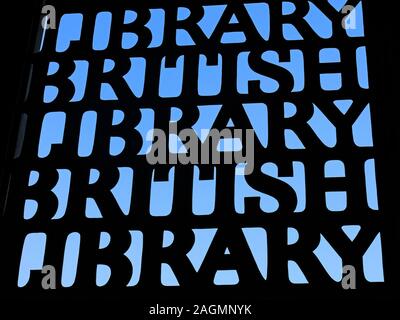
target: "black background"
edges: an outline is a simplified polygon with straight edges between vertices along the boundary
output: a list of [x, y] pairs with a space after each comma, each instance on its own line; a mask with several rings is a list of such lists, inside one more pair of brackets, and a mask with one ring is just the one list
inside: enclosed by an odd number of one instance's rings
[[[241, 299], [237, 301], [231, 297], [229, 303], [257, 303], [256, 308], [257, 314], [268, 313], [264, 308], [275, 306], [275, 302], [285, 302], [288, 307], [297, 300], [310, 302], [319, 301], [331, 302], [339, 307], [350, 306], [363, 301], [372, 301], [371, 306], [377, 307], [398, 297], [399, 273], [400, 267], [398, 263], [399, 246], [399, 216], [400, 212], [398, 204], [400, 175], [398, 154], [400, 134], [399, 125], [397, 91], [397, 63], [398, 19], [392, 2], [366, 0], [367, 5], [364, 9], [370, 84], [374, 103], [379, 113], [375, 113], [375, 128], [374, 139], [380, 155], [377, 170], [380, 194], [380, 201], [382, 209], [388, 218], [386, 228], [390, 229], [394, 237], [390, 243], [386, 243], [385, 260], [391, 262], [386, 264], [388, 277], [384, 287], [375, 291], [363, 290], [349, 291], [326, 292], [317, 288], [306, 293], [293, 291], [291, 296], [279, 294], [266, 300], [261, 299]], [[41, 1], [30, 0], [23, 3], [17, 1], [8, 5], [12, 7], [3, 11], [1, 35], [2, 39], [2, 79], [0, 121], [1, 157], [3, 165], [1, 167], [1, 205], [3, 206], [7, 182], [7, 173], [10, 167], [9, 152], [13, 147], [16, 131], [14, 118], [18, 113], [18, 99], [21, 94], [27, 71], [26, 61], [33, 46], [35, 33], [41, 6]], [[144, 302], [146, 304], [169, 302], [178, 305], [187, 302], [224, 303], [224, 299], [178, 299], [172, 297], [160, 296]], [[35, 295], [29, 299], [59, 300], [67, 299], [57, 292], [43, 295]], [[1, 247], [13, 245], [6, 242], [8, 230], [1, 215]], [[122, 294], [106, 300], [105, 304], [114, 303], [119, 299], [132, 301], [134, 298]], [[68, 299], [106, 299], [100, 296], [84, 294], [69, 297]], [[1, 286], [1, 292], [16, 299], [22, 299], [10, 288]], [[129, 302], [129, 306], [138, 314], [144, 311], [142, 303]], [[48, 3], [62, 5], [62, 1], [55, 1]], [[6, 257], [2, 256], [3, 267], [7, 262]], [[2, 271], [1, 278], [7, 277]], [[369, 306], [363, 303], [363, 308]]]

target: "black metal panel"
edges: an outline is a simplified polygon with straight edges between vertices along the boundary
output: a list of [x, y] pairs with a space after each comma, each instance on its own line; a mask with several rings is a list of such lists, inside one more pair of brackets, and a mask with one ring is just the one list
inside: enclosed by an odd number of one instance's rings
[[[365, 37], [349, 38], [339, 23], [343, 17], [337, 12], [325, 11], [334, 18], [332, 39], [321, 39], [303, 22], [295, 25], [305, 40], [287, 41], [281, 36], [286, 17], [279, 14], [281, 1], [269, 1], [271, 13], [270, 40], [264, 41], [249, 22], [241, 1], [230, 1], [225, 26], [221, 23], [213, 33], [228, 31], [229, 14], [236, 14], [247, 37], [247, 42], [227, 45], [219, 43], [217, 35], [208, 39], [200, 35], [193, 24], [176, 24], [177, 6], [188, 7], [195, 18], [202, 18], [201, 5], [226, 4], [218, 0], [195, 2], [181, 1], [112, 1], [53, 1], [57, 14], [57, 27], [63, 14], [80, 12], [85, 18], [80, 41], [72, 44], [70, 49], [62, 53], [55, 52], [57, 30], [47, 30], [43, 50], [34, 53], [37, 40], [36, 26], [40, 23], [40, 2], [24, 15], [33, 22], [25, 30], [19, 42], [21, 53], [24, 45], [30, 48], [25, 56], [18, 56], [17, 68], [23, 69], [18, 92], [10, 91], [10, 97], [18, 97], [18, 103], [9, 102], [11, 114], [2, 118], [7, 163], [2, 178], [1, 252], [4, 259], [1, 286], [9, 296], [42, 299], [87, 298], [134, 299], [146, 303], [168, 303], [235, 301], [256, 302], [310, 298], [344, 299], [391, 298], [398, 280], [397, 248], [399, 220], [396, 208], [398, 173], [396, 161], [399, 135], [395, 116], [394, 77], [391, 73], [393, 30], [385, 15], [378, 14], [381, 3], [363, 1]], [[240, 104], [264, 102], [270, 107], [270, 141], [267, 149], [255, 143], [255, 172], [248, 177], [248, 183], [259, 191], [272, 193], [281, 206], [274, 214], [263, 214], [258, 200], [253, 198], [245, 202], [245, 215], [236, 214], [234, 206], [234, 165], [219, 165], [216, 169], [217, 193], [214, 213], [206, 217], [192, 214], [193, 165], [175, 165], [174, 200], [171, 214], [164, 218], [149, 215], [150, 182], [154, 170], [155, 179], [165, 181], [173, 165], [149, 165], [145, 157], [136, 155], [142, 143], [141, 136], [130, 131], [140, 120], [140, 106], [155, 110], [156, 127], [168, 130], [171, 106], [182, 106], [184, 111], [179, 128], [190, 128], [198, 118], [197, 105], [223, 104], [215, 126], [221, 130], [230, 118], [243, 129], [252, 128]], [[31, 272], [29, 283], [21, 289], [16, 285], [24, 237], [31, 232], [45, 232], [47, 236], [44, 264], [57, 267], [57, 290], [44, 290], [41, 285], [42, 277], [40, 270]], [[139, 26], [139, 44], [129, 51], [120, 48], [121, 33], [130, 29], [123, 24], [123, 11], [130, 9], [138, 12], [138, 25], [149, 18], [148, 8], [163, 8], [169, 20], [163, 44], [157, 48], [147, 48], [152, 36]], [[343, 265], [353, 265], [357, 271], [356, 290], [343, 290], [341, 283], [332, 280], [312, 253], [318, 245], [322, 234], [343, 259]], [[351, 123], [341, 122], [331, 103], [338, 99], [354, 99], [348, 121], [354, 121], [369, 102], [371, 106], [374, 147], [359, 148], [351, 139]], [[235, 90], [237, 54], [249, 50], [253, 68], [277, 80], [281, 87], [276, 93], [264, 93], [257, 82], [250, 83], [248, 95]], [[292, 176], [292, 161], [303, 162], [306, 172], [306, 209], [301, 214], [293, 213], [297, 198], [289, 187], [263, 175], [260, 167], [267, 162], [277, 163], [279, 176]], [[293, 82], [288, 74], [263, 63], [260, 57], [265, 50], [277, 50], [283, 62], [289, 60], [289, 49], [301, 50], [305, 59], [305, 89], [293, 94]], [[43, 159], [36, 156], [43, 117], [51, 111], [63, 111], [67, 118], [63, 143], [53, 147], [50, 155]], [[175, 98], [157, 97], [159, 67], [164, 56], [168, 65], [173, 67], [181, 54], [186, 59], [182, 94]], [[209, 63], [213, 65], [221, 54], [223, 63], [222, 88], [220, 94], [208, 97], [200, 96], [197, 91], [198, 56], [206, 55]], [[268, 276], [266, 280], [261, 277], [241, 230], [250, 227], [264, 228], [268, 235]], [[71, 232], [79, 232], [81, 240], [77, 278], [70, 289], [59, 286], [66, 238]], [[129, 167], [135, 170], [133, 203], [127, 217], [121, 212], [109, 192], [119, 178], [118, 167]], [[331, 149], [324, 146], [304, 123], [312, 116], [313, 104], [320, 106], [337, 128], [337, 145]], [[371, 283], [364, 277], [362, 255], [379, 233], [382, 240], [384, 282]], [[217, 234], [199, 271], [195, 270], [186, 257], [194, 242], [193, 228], [218, 228]], [[93, 154], [85, 159], [76, 155], [82, 114], [89, 110], [97, 111], [98, 123]], [[122, 256], [130, 246], [129, 230], [140, 230], [144, 237], [141, 275], [137, 286], [127, 287], [132, 272], [130, 262]], [[130, 69], [129, 57], [144, 57], [148, 63], [143, 97], [137, 97], [119, 80]], [[95, 15], [103, 10], [113, 12], [113, 26], [109, 48], [100, 52], [91, 50]], [[69, 169], [72, 177], [69, 200], [64, 218], [52, 220], [58, 202], [50, 192], [57, 182], [57, 169]], [[86, 93], [79, 102], [71, 102], [74, 91], [66, 78], [74, 69], [74, 60], [90, 61]], [[373, 210], [367, 205], [363, 170], [365, 161], [374, 158], [376, 163], [379, 211]], [[357, 80], [355, 48], [366, 45], [369, 73], [369, 89], [359, 88]], [[347, 190], [347, 209], [339, 214], [332, 214], [323, 203], [325, 192]], [[320, 88], [319, 79], [321, 72], [342, 72], [342, 89], [328, 92]], [[346, 167], [346, 179], [329, 179], [323, 178], [324, 164], [330, 160], [342, 160]], [[212, 281], [218, 269], [237, 269], [240, 282], [233, 286], [216, 286]], [[319, 50], [333, 47], [342, 51], [341, 63], [324, 67], [318, 62]], [[288, 281], [287, 260], [297, 260], [309, 283], [298, 285]], [[305, 150], [288, 150], [284, 145], [284, 128], [294, 128], [305, 146]], [[179, 287], [164, 286], [160, 281], [160, 267], [163, 262], [170, 264], [179, 282]], [[111, 280], [102, 288], [95, 285], [95, 270], [98, 263], [110, 265], [112, 272]], [[110, 136], [128, 137], [126, 150], [117, 156], [107, 155]], [[174, 29], [187, 28], [196, 42], [195, 46], [176, 47]], [[86, 197], [96, 197], [103, 219], [89, 219], [84, 215]], [[63, 86], [55, 102], [43, 104], [43, 89], [52, 82]], [[99, 100], [101, 82], [113, 82], [118, 101]], [[39, 200], [39, 210], [31, 220], [22, 218], [26, 198]], [[291, 122], [283, 118], [283, 102], [292, 102], [298, 106], [299, 118]], [[357, 224], [362, 228], [354, 243], [347, 238], [340, 227]], [[112, 126], [112, 110], [123, 110], [126, 121], [120, 127]], [[300, 240], [293, 246], [287, 245], [287, 230], [290, 226], [298, 231]], [[111, 243], [106, 250], [98, 250], [101, 231], [111, 234]], [[173, 231], [175, 243], [168, 249], [163, 248], [163, 230]], [[59, 63], [61, 69], [54, 78], [46, 76], [50, 60]], [[104, 59], [114, 59], [114, 73], [104, 76], [102, 70]], [[101, 179], [93, 186], [87, 184], [92, 167], [100, 172]], [[212, 165], [200, 165], [201, 179], [213, 177]], [[30, 170], [40, 172], [39, 182], [33, 187], [28, 186]], [[309, 9], [307, 1], [296, 1], [298, 18]], [[27, 119], [21, 145], [21, 114]], [[226, 247], [231, 251], [229, 260], [223, 253]], [[310, 1], [325, 9], [329, 5]], [[347, 1], [352, 6], [360, 1]]]

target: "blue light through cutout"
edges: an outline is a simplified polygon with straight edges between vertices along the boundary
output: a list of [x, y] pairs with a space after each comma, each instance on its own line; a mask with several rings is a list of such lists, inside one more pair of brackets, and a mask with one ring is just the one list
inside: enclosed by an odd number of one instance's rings
[[[18, 286], [24, 286], [29, 278], [29, 270], [41, 270], [46, 239], [45, 234], [30, 234], [25, 239], [19, 274]], [[53, 146], [63, 142], [66, 119], [64, 112], [49, 112], [44, 117], [41, 130], [38, 156], [43, 159], [49, 156]], [[193, 211], [195, 215], [210, 215], [214, 212], [216, 179], [200, 180], [198, 167], [194, 167]], [[293, 177], [279, 177], [275, 164], [267, 163], [262, 166], [263, 174], [276, 178], [291, 186], [295, 191], [298, 202], [295, 212], [300, 213], [305, 210], [306, 204], [304, 164], [297, 160], [293, 165]], [[152, 181], [150, 215], [162, 217], [169, 215], [172, 209], [174, 172], [172, 168], [166, 182]], [[236, 80], [239, 93], [249, 94], [249, 80], [260, 80], [261, 90], [266, 94], [278, 91], [278, 83], [274, 80], [256, 73], [250, 69], [248, 60], [249, 52], [241, 52], [238, 57], [238, 75]], [[245, 214], [244, 199], [250, 197], [261, 197], [261, 210], [268, 214], [278, 210], [278, 201], [270, 196], [254, 190], [247, 183], [244, 175], [235, 175], [235, 209], [238, 214]], [[205, 97], [219, 94], [221, 89], [222, 56], [218, 55], [218, 65], [207, 65], [206, 56], [200, 55], [198, 93]], [[278, 52], [266, 51], [262, 56], [263, 60], [285, 68], [294, 78], [294, 92], [301, 92], [304, 88], [304, 58], [301, 50], [290, 50], [289, 61], [281, 62]], [[162, 60], [159, 96], [166, 98], [176, 98], [182, 93], [184, 65], [184, 57], [180, 56], [175, 68], [167, 68]], [[56, 48], [56, 52], [66, 52], [73, 41], [80, 41], [83, 16], [79, 14], [66, 14], [60, 19]], [[82, 158], [90, 156], [93, 150], [97, 120], [96, 106], [91, 106], [93, 110], [85, 112], [82, 119], [77, 155]], [[246, 103], [243, 107], [263, 147], [268, 147], [268, 106], [260, 103]], [[336, 130], [317, 105], [314, 105], [314, 114], [308, 124], [326, 146], [331, 148], [336, 145]], [[74, 254], [79, 247], [80, 235], [74, 232], [68, 237], [61, 284], [66, 287], [73, 285], [78, 257]], [[354, 143], [360, 147], [373, 147], [370, 106], [368, 104], [352, 128]], [[128, 168], [118, 168], [121, 179], [112, 191], [124, 214], [128, 213], [134, 197], [128, 191], [133, 178], [134, 172]], [[381, 237], [377, 237], [363, 258], [365, 275], [369, 281], [383, 281], [383, 271], [379, 269], [381, 256], [380, 247]], [[315, 253], [332, 278], [337, 282], [341, 275], [341, 262], [327, 241], [323, 237]], [[124, 78], [136, 97], [141, 97], [144, 89], [146, 65], [145, 58], [131, 58], [131, 68]], [[256, 230], [245, 229], [244, 233], [262, 275], [267, 278], [267, 257], [255, 243], [267, 242], [267, 236]], [[109, 44], [109, 26], [113, 18], [110, 12], [97, 13], [93, 50], [105, 50]], [[246, 9], [263, 39], [268, 40], [270, 35], [270, 23], [263, 23], [263, 17], [269, 15], [269, 6], [265, 4], [246, 4]], [[368, 206], [374, 210], [378, 210], [375, 164], [374, 159], [366, 160], [364, 167]], [[188, 255], [197, 270], [216, 231], [195, 230], [196, 241], [203, 244], [192, 248]], [[134, 130], [139, 131], [144, 142], [139, 155], [146, 154], [152, 145], [145, 137], [154, 126], [154, 111], [140, 105], [141, 120]], [[69, 188], [70, 171], [59, 169], [59, 182], [53, 190], [59, 200], [59, 206], [53, 219], [60, 219], [64, 214]], [[89, 64], [86, 60], [77, 60], [75, 64], [75, 71], [70, 79], [75, 84], [75, 93], [72, 101], [81, 101], [85, 89]], [[220, 105], [198, 106], [200, 116], [193, 128], [198, 136], [202, 137], [201, 130], [211, 128], [220, 110]], [[151, 9], [151, 18], [148, 23], [152, 36], [150, 49], [161, 45], [165, 14], [163, 9]], [[332, 31], [332, 26], [312, 3], [311, 10], [305, 19], [322, 38], [330, 38]], [[226, 6], [206, 6], [204, 17], [198, 24], [207, 36], [211, 35]], [[358, 82], [362, 88], [369, 89], [366, 47], [359, 47], [356, 52]], [[346, 207], [346, 192], [326, 192], [326, 207], [333, 212], [343, 211]], [[320, 79], [322, 88], [328, 92], [341, 89], [342, 81], [340, 74], [323, 74]], [[289, 280], [294, 283], [306, 283], [307, 279], [295, 261], [288, 261]], [[346, 31], [350, 38], [364, 36], [362, 8], [361, 2], [355, 9], [357, 28]], [[234, 270], [216, 273], [214, 281], [217, 285], [236, 284], [239, 280]], [[325, 168], [326, 177], [342, 177], [346, 175], [341, 161], [330, 161]], [[338, 49], [330, 48], [320, 52], [320, 63], [339, 62], [341, 57]], [[161, 274], [162, 285], [177, 285], [177, 281], [170, 267], [163, 263]], [[141, 254], [137, 254], [142, 236], [132, 232], [132, 244], [129, 253], [139, 266]], [[287, 149], [300, 149], [304, 148], [296, 134], [290, 130], [285, 133]], [[104, 285], [111, 274], [107, 266], [99, 265], [97, 271], [97, 285]], [[101, 218], [101, 213], [93, 199], [88, 199], [86, 217]], [[193, 45], [193, 41], [185, 30], [177, 30], [177, 44], [181, 46]], [[299, 40], [301, 36], [294, 26], [285, 25], [283, 31], [286, 40]], [[240, 43], [246, 40], [243, 33], [224, 34], [222, 43]], [[28, 220], [34, 217], [37, 207], [34, 201], [28, 199], [25, 204], [24, 218]], [[47, 86], [42, 100], [47, 103], [53, 102], [58, 93], [57, 87]], [[110, 85], [102, 84], [101, 100], [113, 100], [117, 98]], [[334, 103], [344, 115], [352, 108], [352, 100], [338, 100]], [[137, 41], [134, 34], [127, 34], [122, 37], [123, 48], [133, 48]], [[123, 148], [123, 143], [119, 140], [112, 139], [110, 154], [117, 155]], [[289, 118], [295, 115], [297, 106], [285, 103], [285, 117]], [[338, 12], [344, 4], [345, 0], [328, 0]], [[290, 14], [294, 10], [292, 2], [284, 2], [283, 14]], [[190, 13], [189, 9], [180, 8], [177, 18], [184, 20]], [[136, 20], [136, 14], [132, 11], [125, 14], [125, 24]], [[55, 74], [60, 66], [53, 62], [49, 64], [48, 75]], [[111, 71], [116, 63], [111, 60], [105, 60], [104, 71]], [[40, 177], [33, 171], [29, 180], [29, 185], [35, 185]], [[289, 233], [289, 245], [295, 244], [298, 239], [292, 229]], [[135, 285], [139, 280], [140, 271], [131, 278], [130, 285]], [[356, 231], [346, 228], [344, 232], [354, 240]], [[90, 179], [93, 184], [99, 177], [94, 168]], [[234, 24], [238, 22], [234, 17], [230, 23]]]

